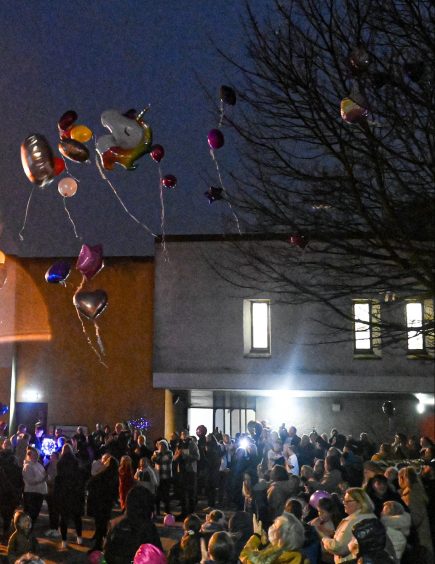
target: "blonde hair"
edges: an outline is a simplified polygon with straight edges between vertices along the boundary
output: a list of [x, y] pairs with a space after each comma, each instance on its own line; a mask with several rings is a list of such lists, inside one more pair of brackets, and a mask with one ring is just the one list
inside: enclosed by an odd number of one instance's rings
[[302, 523], [292, 514], [287, 514], [276, 518], [273, 524], [269, 529], [268, 534], [271, 544], [273, 545], [291, 550], [299, 549], [304, 544], [304, 529]]
[[352, 487], [346, 490], [346, 495], [348, 495], [351, 499], [355, 501], [359, 504], [361, 513], [373, 513], [374, 509], [374, 505], [372, 501], [368, 495], [363, 488]]

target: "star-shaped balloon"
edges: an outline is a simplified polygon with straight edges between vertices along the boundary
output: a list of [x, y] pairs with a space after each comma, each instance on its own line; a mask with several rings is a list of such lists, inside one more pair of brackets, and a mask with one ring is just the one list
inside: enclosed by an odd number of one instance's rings
[[84, 244], [81, 249], [77, 260], [76, 267], [88, 280], [92, 279], [104, 266], [103, 259], [103, 248], [101, 244], [91, 246]]

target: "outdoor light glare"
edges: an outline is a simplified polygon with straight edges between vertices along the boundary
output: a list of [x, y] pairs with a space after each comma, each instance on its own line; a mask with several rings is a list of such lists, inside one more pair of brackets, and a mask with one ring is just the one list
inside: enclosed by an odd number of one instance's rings
[[425, 407], [424, 403], [420, 402], [416, 405], [416, 409], [419, 414], [420, 414], [424, 413], [425, 409]]
[[247, 449], [250, 443], [248, 439], [246, 438], [242, 438], [244, 439], [241, 439], [239, 444], [240, 448]]
[[40, 399], [41, 395], [39, 391], [35, 389], [26, 389], [23, 393], [23, 398], [28, 402], [36, 402]]

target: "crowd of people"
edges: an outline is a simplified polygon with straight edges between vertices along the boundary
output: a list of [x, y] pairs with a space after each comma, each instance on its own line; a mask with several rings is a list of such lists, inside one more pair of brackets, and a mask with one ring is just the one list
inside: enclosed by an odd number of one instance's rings
[[[82, 544], [82, 519], [85, 514], [94, 519], [95, 533], [89, 554], [100, 554], [107, 564], [154, 562], [184, 563], [215, 562], [223, 564], [290, 563], [298, 564], [343, 563], [394, 563], [433, 564], [435, 528], [435, 445], [429, 437], [410, 438], [398, 432], [392, 441], [376, 446], [364, 432], [357, 439], [333, 429], [329, 435], [313, 432], [299, 436], [295, 427], [272, 429], [264, 422], [249, 422], [248, 431], [232, 437], [216, 429], [211, 433], [201, 424], [192, 435], [188, 430], [152, 442], [146, 434], [123, 423], [117, 423], [113, 430], [98, 423], [94, 432], [86, 434], [81, 427], [68, 439], [59, 427], [48, 438], [42, 425], [38, 422], [32, 434], [21, 424], [14, 435], [4, 438], [0, 452], [0, 507], [4, 538], [8, 543], [9, 562], [14, 562], [27, 552], [38, 553], [38, 542], [33, 531], [45, 499], [50, 524], [45, 536], [59, 540], [59, 550], [68, 548], [68, 526], [74, 526], [77, 544]], [[165, 555], [156, 525], [160, 515], [165, 526], [172, 526], [176, 520], [183, 522], [184, 535]], [[43, 447], [46, 438], [51, 439], [49, 452]], [[118, 508], [119, 516], [113, 519], [113, 509]], [[208, 507], [197, 511], [207, 500]]]

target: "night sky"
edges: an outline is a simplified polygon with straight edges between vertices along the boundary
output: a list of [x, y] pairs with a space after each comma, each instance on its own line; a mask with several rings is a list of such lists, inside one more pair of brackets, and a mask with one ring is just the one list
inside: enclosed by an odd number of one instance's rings
[[[78, 123], [87, 125], [97, 137], [109, 133], [100, 123], [100, 113], [111, 108], [123, 111], [152, 105], [145, 119], [153, 128], [154, 142], [164, 145], [166, 154], [161, 163], [163, 174], [174, 174], [178, 180], [176, 189], [164, 191], [166, 234], [210, 233], [222, 231], [228, 207], [220, 201], [210, 205], [203, 192], [218, 180], [207, 144], [207, 132], [218, 124], [220, 114], [199, 83], [214, 96], [214, 102], [218, 105], [220, 84], [237, 85], [238, 74], [217, 52], [213, 43], [231, 56], [243, 61], [246, 55], [241, 20], [245, 3], [232, 0], [176, 0], [157, 2], [146, 0], [20, 1], [0, 3], [0, 85], [1, 89], [0, 182], [0, 250], [21, 256], [76, 256], [82, 243], [103, 244], [105, 256], [145, 256], [153, 253], [154, 239], [126, 215], [109, 187], [101, 178], [95, 165], [94, 141], [90, 141], [92, 164], [68, 164], [71, 173], [80, 180], [77, 194], [66, 202], [81, 239], [76, 239], [57, 189], [58, 177], [46, 188], [35, 188], [30, 205], [22, 243], [18, 235], [23, 224], [27, 202], [32, 186], [22, 170], [19, 144], [31, 133], [44, 134], [54, 149], [58, 144], [57, 121], [66, 110], [74, 109], [79, 116]], [[160, 233], [160, 206], [158, 165], [146, 154], [139, 160], [136, 171], [116, 170], [107, 174], [130, 211], [156, 233]], [[229, 169], [237, 163], [236, 138], [225, 128], [226, 144], [216, 154], [223, 169]], [[250, 0], [249, 4], [263, 17], [269, 2], [265, 0]], [[236, 113], [238, 105], [227, 109]]]

